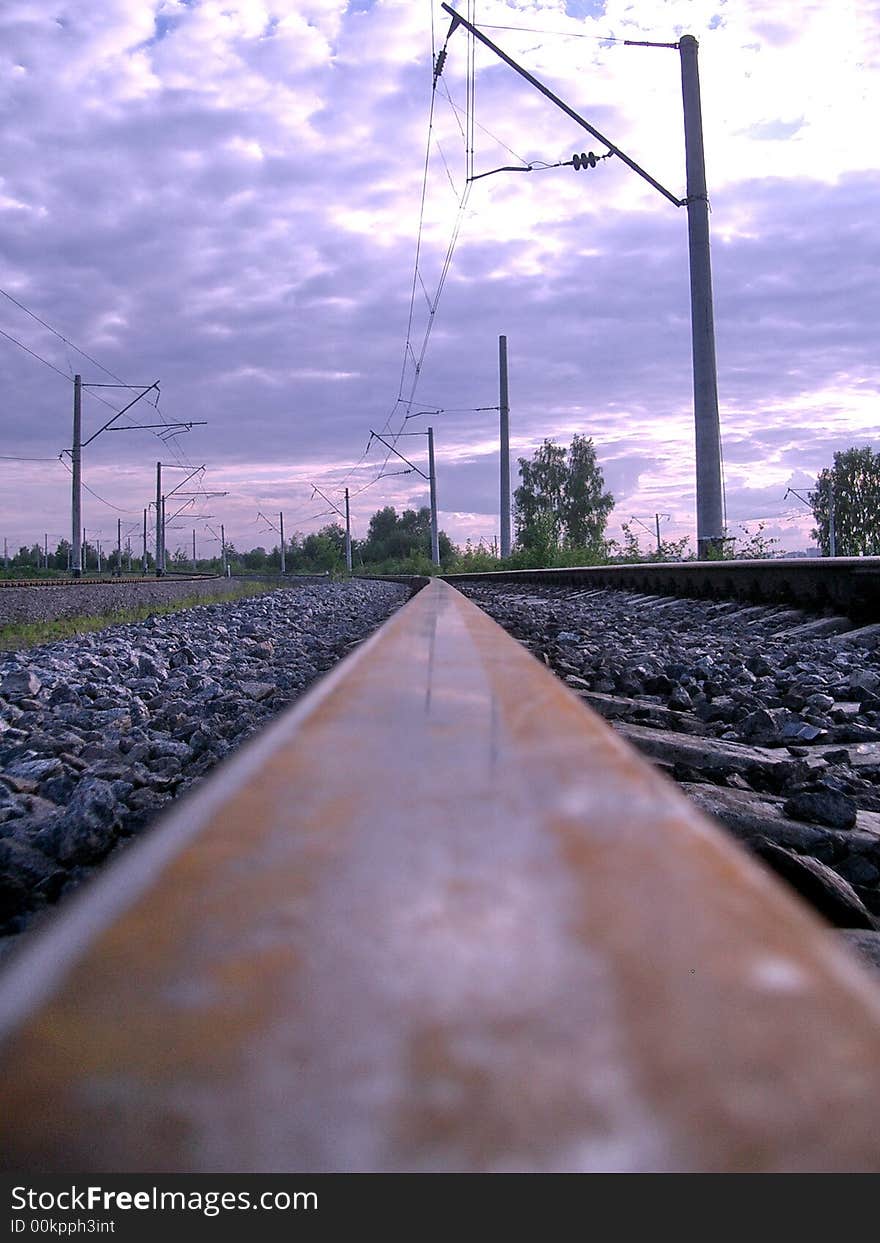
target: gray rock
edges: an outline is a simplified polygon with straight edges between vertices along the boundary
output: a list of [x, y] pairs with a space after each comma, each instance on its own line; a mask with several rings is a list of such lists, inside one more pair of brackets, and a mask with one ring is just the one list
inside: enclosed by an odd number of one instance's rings
[[668, 705], [673, 711], [682, 712], [689, 711], [693, 706], [693, 701], [685, 688], [681, 686], [677, 686], [672, 692], [669, 698]]
[[5, 674], [0, 682], [0, 693], [5, 697], [15, 700], [34, 695], [40, 690], [42, 683], [36, 672], [30, 669], [11, 670]]
[[744, 739], [757, 743], [780, 742], [785, 739], [784, 730], [789, 718], [789, 711], [783, 708], [774, 709], [760, 708], [746, 717], [741, 724], [741, 732]]
[[147, 653], [141, 653], [138, 658], [138, 673], [140, 677], [144, 678], [148, 677], [163, 681], [167, 676], [167, 668], [163, 664]]
[[270, 683], [251, 681], [246, 681], [241, 683], [240, 688], [241, 692], [251, 699], [259, 702], [265, 700], [275, 692], [275, 685]]
[[880, 686], [880, 675], [871, 670], [864, 669], [860, 669], [851, 673], [847, 683], [850, 690], [861, 690], [870, 693], [877, 691]]
[[780, 737], [783, 742], [787, 743], [797, 740], [803, 742], [814, 742], [827, 737], [827, 730], [806, 721], [792, 720], [785, 723], [782, 729]]
[[787, 799], [783, 808], [786, 815], [798, 820], [816, 823], [839, 829], [848, 829], [855, 826], [858, 808], [854, 800], [844, 793], [830, 789], [822, 789], [817, 791], [806, 791], [800, 792]]
[[83, 776], [65, 812], [40, 838], [44, 845], [62, 863], [89, 863], [103, 857], [113, 844], [121, 827], [120, 809], [109, 783], [97, 778]]
[[8, 766], [6, 771], [9, 775], [33, 779], [38, 782], [43, 782], [49, 778], [62, 775], [64, 770], [62, 762], [58, 758], [46, 759], [21, 760]]

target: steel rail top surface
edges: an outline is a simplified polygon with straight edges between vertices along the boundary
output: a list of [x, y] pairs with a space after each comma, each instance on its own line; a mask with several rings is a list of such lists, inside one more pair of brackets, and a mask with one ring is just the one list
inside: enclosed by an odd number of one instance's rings
[[682, 1171], [877, 1170], [880, 1166], [880, 990], [824, 925], [719, 831], [545, 669], [454, 589], [435, 579], [367, 642], [92, 884], [7, 965], [0, 991], [3, 1166], [36, 1171]]

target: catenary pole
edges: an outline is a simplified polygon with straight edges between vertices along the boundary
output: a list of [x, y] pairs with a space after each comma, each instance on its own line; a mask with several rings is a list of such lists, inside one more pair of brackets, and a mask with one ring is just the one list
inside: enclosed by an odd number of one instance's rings
[[162, 486], [161, 474], [162, 466], [161, 462], [157, 460], [156, 467], [157, 472], [156, 479], [156, 527], [155, 550], [156, 573], [157, 577], [161, 577], [163, 572], [162, 551], [162, 524], [161, 520]]
[[225, 578], [227, 572], [227, 559], [225, 537], [225, 529], [223, 524], [221, 524], [221, 560], [222, 572]]
[[196, 570], [196, 531], [194, 528], [192, 531], [192, 555], [193, 569]]
[[81, 576], [83, 568], [82, 551], [81, 476], [81, 453], [82, 377], [75, 374], [74, 381], [73, 435], [71, 455], [72, 475], [72, 575], [76, 578]]
[[352, 557], [351, 534], [349, 494], [349, 490], [346, 486], [345, 491], [345, 518], [346, 522], [345, 549], [346, 568], [349, 575], [352, 573]]
[[698, 557], [703, 558], [723, 545], [723, 505], [720, 434], [709, 230], [709, 210], [705, 172], [697, 41], [693, 36], [685, 35], [679, 41], [684, 115], [692, 334], [695, 433], [697, 525]]
[[431, 541], [432, 563], [436, 566], [440, 566], [438, 518], [433, 430], [430, 426], [427, 430], [429, 459], [429, 479], [431, 518]]
[[688, 218], [695, 408], [695, 440], [698, 555], [705, 556], [714, 548], [723, 547], [724, 531], [721, 455], [709, 238], [709, 227], [696, 38], [686, 35], [676, 43], [643, 44], [680, 50], [685, 132], [687, 194], [683, 200], [675, 196], [554, 93], [445, 2], [440, 7], [453, 18], [448, 37], [460, 25], [606, 147], [609, 154], [619, 158], [674, 205], [687, 207]]
[[509, 406], [507, 336], [502, 334], [499, 338], [499, 375], [500, 391], [499, 398], [500, 420], [500, 530], [501, 558], [510, 557], [511, 543], [510, 519], [511, 515], [510, 489]]
[[660, 555], [662, 551], [660, 529], [660, 514], [655, 512], [655, 522], [657, 546], [658, 555]]
[[285, 543], [284, 534], [283, 512], [279, 511], [280, 548], [280, 570], [283, 575], [286, 571]]
[[147, 536], [148, 514], [147, 507], [143, 511], [143, 541], [142, 564], [142, 574], [146, 575], [148, 566], [147, 559]]

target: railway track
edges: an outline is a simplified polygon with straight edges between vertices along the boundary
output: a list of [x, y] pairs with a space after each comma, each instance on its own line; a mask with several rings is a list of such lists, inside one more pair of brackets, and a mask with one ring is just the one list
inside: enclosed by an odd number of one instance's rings
[[0, 579], [0, 588], [49, 588], [103, 585], [135, 585], [139, 583], [155, 583], [159, 581], [201, 581], [222, 577], [215, 574], [170, 574], [158, 577], [154, 575], [111, 575], [71, 577], [67, 578], [42, 578]]
[[800, 558], [796, 559], [728, 560], [713, 562], [684, 562], [578, 567], [547, 570], [507, 571], [483, 574], [458, 574], [445, 577], [450, 583], [468, 582], [557, 585], [587, 589], [606, 588], [672, 596], [736, 600], [752, 603], [785, 603], [819, 612], [833, 609], [858, 622], [880, 622], [880, 558]]
[[[448, 585], [434, 579], [382, 628], [82, 893], [8, 963], [0, 978], [0, 1067], [9, 1090], [0, 1128], [4, 1165], [33, 1171], [538, 1170], [877, 1170], [880, 1166], [880, 988], [830, 927], [795, 897], [477, 607]], [[850, 595], [859, 631], [871, 624], [872, 564]]]

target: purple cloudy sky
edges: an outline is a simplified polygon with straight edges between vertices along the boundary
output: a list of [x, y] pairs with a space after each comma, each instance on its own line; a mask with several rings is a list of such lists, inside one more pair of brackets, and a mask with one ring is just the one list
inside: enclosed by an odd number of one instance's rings
[[[432, 56], [449, 27], [438, 0], [5, 0], [0, 8], [0, 287], [95, 360], [91, 361], [1, 296], [0, 534], [11, 546], [69, 535], [69, 474], [57, 455], [70, 444], [73, 372], [91, 381], [161, 382], [161, 417], [208, 421], [164, 445], [149, 429], [100, 436], [84, 453], [84, 523], [91, 536], [115, 543], [117, 516], [134, 536], [155, 489], [155, 462], [207, 464], [202, 486], [228, 495], [191, 503], [168, 542], [213, 551], [220, 522], [239, 548], [276, 539], [259, 515], [284, 512], [286, 532], [313, 530], [330, 520], [313, 484], [341, 505], [342, 486], [350, 487], [356, 536], [379, 506], [426, 504], [426, 484], [416, 473], [377, 479], [385, 457], [375, 444], [364, 458], [369, 431], [402, 427], [401, 395], [445, 413], [411, 420], [406, 430], [435, 426], [441, 524], [455, 541], [492, 539], [498, 530], [497, 414], [471, 408], [497, 405], [497, 336], [509, 336], [513, 457], [531, 454], [543, 438], [591, 435], [617, 505], [610, 525], [663, 512], [670, 539], [695, 532], [686, 217], [614, 159], [585, 174], [563, 168], [482, 178], [464, 195], [467, 35], [455, 33], [435, 101], [409, 353], [405, 351], [431, 96]], [[874, 0], [641, 0], [475, 0], [476, 18], [487, 33], [674, 192], [685, 194], [678, 52], [626, 47], [621, 40], [698, 37], [712, 231], [720, 398], [729, 530], [763, 519], [788, 551], [809, 545], [810, 515], [785, 489], [807, 490], [836, 450], [877, 442], [880, 176], [872, 127], [879, 113], [880, 14]], [[483, 48], [476, 51], [474, 171], [539, 160], [552, 164], [597, 144]], [[455, 224], [461, 227], [414, 394], [413, 372]], [[87, 436], [112, 414], [95, 394], [122, 405], [122, 392], [91, 390], [83, 412]], [[123, 422], [158, 422], [157, 411], [143, 401]], [[424, 441], [400, 440], [401, 452], [425, 465]], [[12, 336], [58, 370], [52, 370], [8, 340]]]

